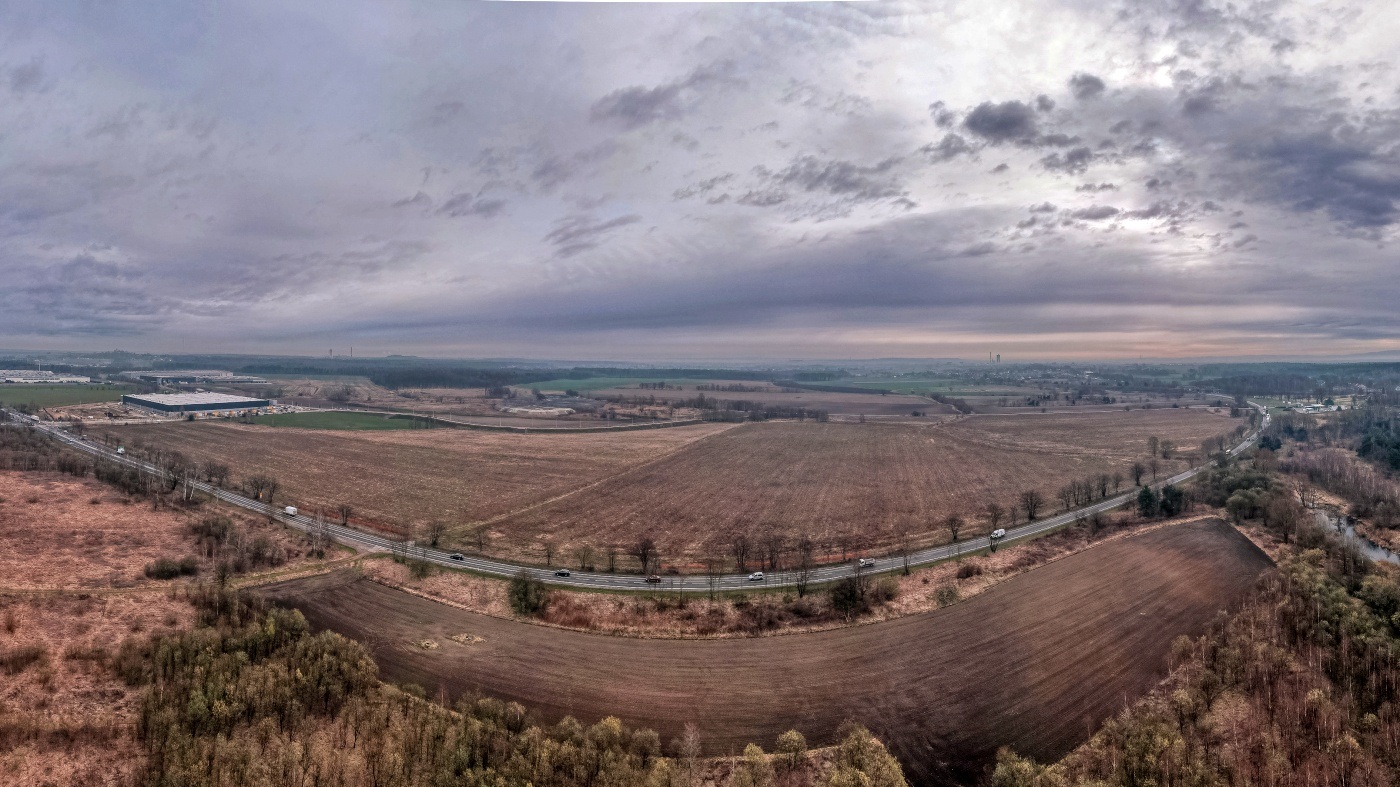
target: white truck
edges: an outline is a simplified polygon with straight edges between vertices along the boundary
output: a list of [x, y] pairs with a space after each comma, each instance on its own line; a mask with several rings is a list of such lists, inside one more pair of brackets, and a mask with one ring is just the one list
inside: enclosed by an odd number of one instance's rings
[[284, 509], [284, 513], [288, 516], [295, 517], [298, 515], [298, 508], [294, 506], [286, 506]]

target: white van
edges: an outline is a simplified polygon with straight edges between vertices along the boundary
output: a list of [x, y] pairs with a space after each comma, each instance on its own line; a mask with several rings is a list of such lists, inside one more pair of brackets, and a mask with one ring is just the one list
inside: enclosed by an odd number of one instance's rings
[[993, 540], [998, 540], [1002, 538], [1006, 535], [1005, 529], [999, 528], [991, 532], [990, 537]]
[[284, 508], [284, 512], [286, 515], [294, 517], [298, 515], [298, 508], [294, 506], [288, 506]]
[[760, 572], [753, 572], [748, 576], [748, 580], [752, 582], [755, 581], [764, 581], [764, 576], [763, 572], [759, 571]]

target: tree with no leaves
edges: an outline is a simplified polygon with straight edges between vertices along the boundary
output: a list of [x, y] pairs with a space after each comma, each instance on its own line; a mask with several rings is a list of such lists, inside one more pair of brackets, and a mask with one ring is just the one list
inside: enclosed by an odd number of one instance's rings
[[1140, 462], [1134, 462], [1130, 469], [1130, 473], [1135, 486], [1142, 486], [1142, 480], [1146, 472], [1145, 466]]
[[426, 536], [430, 546], [434, 548], [438, 547], [442, 537], [445, 533], [447, 528], [445, 523], [440, 520], [434, 520], [429, 522], [426, 528]]
[[637, 559], [640, 565], [640, 572], [644, 574], [648, 573], [648, 568], [656, 556], [656, 545], [653, 539], [649, 536], [643, 536], [636, 541], [630, 549], [629, 554]]
[[348, 521], [353, 513], [353, 508], [348, 504], [342, 503], [337, 508], [337, 512], [342, 526], [348, 525]]
[[1160, 468], [1160, 463], [1156, 456], [1153, 456], [1148, 463], [1148, 467], [1151, 473], [1154, 483], [1157, 479]]
[[1119, 491], [1124, 480], [1124, 475], [1120, 472], [1115, 472], [1112, 476], [1112, 483], [1114, 494]]
[[987, 519], [991, 530], [995, 530], [999, 528], [1002, 520], [1006, 512], [1001, 505], [993, 501], [986, 504], [984, 510]]
[[786, 540], [782, 533], [776, 530], [770, 529], [765, 533], [763, 544], [767, 559], [769, 570], [776, 571], [780, 568], [782, 555], [786, 549]]
[[947, 516], [942, 524], [949, 530], [953, 543], [958, 542], [960, 531], [964, 524], [964, 520], [958, 514], [954, 513]]
[[547, 567], [552, 567], [552, 560], [557, 547], [553, 541], [546, 541], [543, 546], [545, 554], [546, 564]]
[[799, 598], [805, 597], [809, 586], [812, 572], [815, 566], [815, 544], [809, 536], [804, 534], [798, 538], [797, 546], [798, 558], [796, 570], [795, 585]]
[[588, 570], [591, 566], [593, 555], [593, 547], [585, 542], [574, 549], [574, 553], [579, 565], [580, 570]]
[[1148, 438], [1147, 444], [1148, 448], [1147, 452], [1149, 456], [1157, 456], [1160, 449], [1160, 439], [1156, 436], [1152, 436]]
[[734, 535], [731, 545], [732, 550], [735, 558], [738, 571], [742, 573], [747, 570], [747, 560], [750, 554], [751, 549], [751, 545], [747, 535], [743, 533]]
[[1027, 521], [1033, 521], [1044, 504], [1044, 498], [1038, 491], [1033, 489], [1022, 492], [1019, 498], [1019, 502], [1022, 509], [1025, 513]]

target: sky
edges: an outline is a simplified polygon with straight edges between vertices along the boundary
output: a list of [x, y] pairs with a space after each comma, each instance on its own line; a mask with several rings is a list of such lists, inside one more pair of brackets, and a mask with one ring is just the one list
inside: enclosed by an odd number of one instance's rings
[[437, 356], [675, 360], [1002, 356], [1008, 360], [1357, 353], [1400, 349], [1400, 19], [1387, 2], [1060, 1], [657, 4], [441, 2], [78, 2], [22, 0], [0, 4], [0, 346], [169, 352], [402, 353]]

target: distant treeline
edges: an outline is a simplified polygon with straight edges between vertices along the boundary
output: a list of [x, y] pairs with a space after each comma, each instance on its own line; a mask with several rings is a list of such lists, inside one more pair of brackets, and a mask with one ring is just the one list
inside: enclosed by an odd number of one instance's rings
[[817, 392], [886, 395], [894, 392], [889, 389], [881, 389], [862, 387], [830, 385], [818, 385], [800, 381], [805, 378], [801, 375], [794, 375], [794, 379], [772, 381], [775, 385], [786, 388], [795, 388]]

